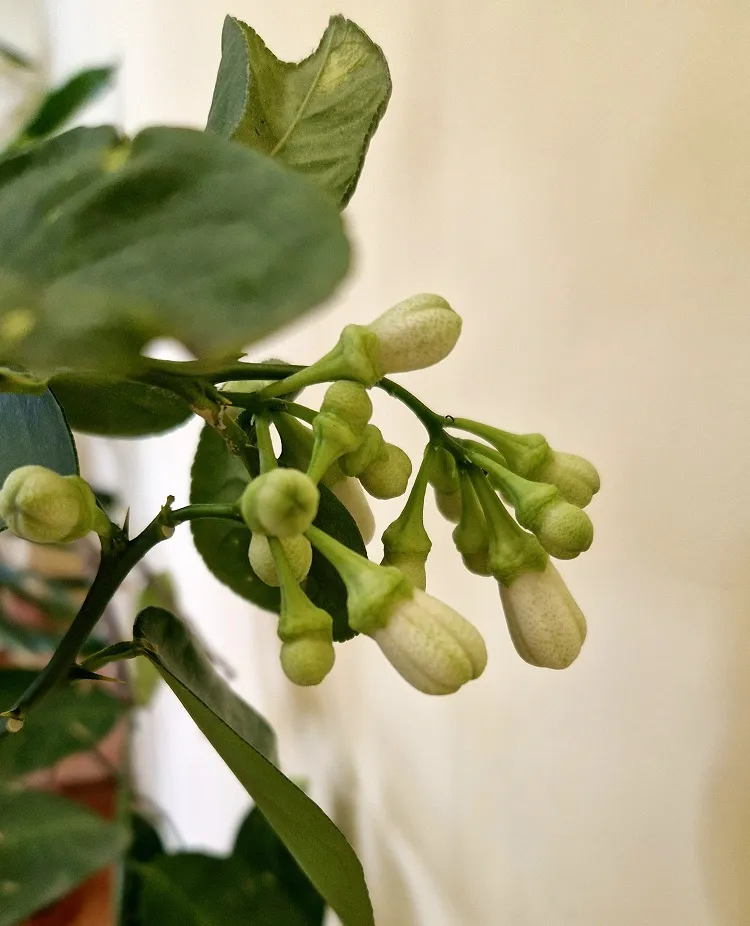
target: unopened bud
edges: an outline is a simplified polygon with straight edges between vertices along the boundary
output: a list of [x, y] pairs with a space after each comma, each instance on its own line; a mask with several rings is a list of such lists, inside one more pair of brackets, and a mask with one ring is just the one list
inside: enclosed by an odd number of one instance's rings
[[372, 413], [372, 404], [364, 386], [356, 382], [342, 380], [331, 385], [327, 391], [319, 413], [315, 417], [313, 422], [314, 445], [307, 473], [314, 482], [319, 482], [330, 467], [343, 455], [357, 449], [362, 442], [367, 424]]
[[457, 464], [452, 454], [443, 446], [434, 446], [429, 449], [427, 462], [428, 472], [428, 480], [436, 491], [442, 494], [451, 494], [459, 490], [459, 478]]
[[367, 327], [378, 336], [378, 365], [383, 375], [421, 369], [434, 365], [446, 357], [452, 350], [460, 336], [462, 324], [461, 318], [442, 297], [432, 294], [419, 294], [402, 301], [388, 310]]
[[518, 576], [507, 586], [500, 583], [500, 594], [511, 638], [518, 653], [527, 662], [533, 665], [553, 669], [565, 669], [576, 659], [586, 638], [586, 622], [582, 613], [553, 564], [548, 562], [543, 571], [529, 571]]
[[270, 535], [283, 538], [302, 533], [308, 528], [316, 516], [319, 502], [319, 490], [308, 476], [296, 469], [276, 468], [257, 477], [249, 483], [240, 500], [240, 510], [243, 518], [252, 532]]
[[442, 516], [451, 523], [456, 523], [460, 520], [461, 510], [461, 492], [457, 488], [455, 491], [448, 493], [441, 492], [436, 489], [434, 493], [436, 505]]
[[379, 499], [388, 499], [398, 497], [406, 491], [412, 470], [412, 465], [409, 456], [399, 447], [389, 443], [385, 443], [378, 457], [366, 470], [362, 472], [359, 478], [365, 490], [372, 496]]
[[383, 449], [384, 441], [381, 431], [374, 425], [368, 424], [366, 428], [360, 445], [354, 450], [343, 455], [338, 462], [343, 473], [348, 476], [357, 477], [375, 461]]
[[4, 519], [9, 530], [21, 538], [38, 543], [66, 543], [81, 538], [94, 529], [104, 534], [109, 532], [109, 523], [104, 513], [99, 510], [92, 490], [84, 480], [77, 476], [62, 476], [50, 469], [36, 465], [28, 465], [16, 469], [8, 475], [0, 492], [0, 516]]
[[[254, 572], [265, 584], [275, 587], [280, 587], [281, 581], [267, 536], [253, 532], [250, 544], [248, 554], [250, 564]], [[299, 534], [279, 539], [285, 554], [295, 581], [300, 582], [306, 578], [312, 563], [312, 551], [311, 544], [304, 535]]]
[[471, 482], [471, 478], [466, 472], [462, 472], [460, 478], [461, 506], [460, 520], [452, 534], [454, 543], [467, 568], [476, 574], [489, 575], [488, 557], [489, 545], [489, 534], [484, 514]]
[[350, 477], [345, 477], [328, 486], [332, 492], [350, 513], [356, 524], [365, 545], [371, 542], [375, 534], [376, 525], [373, 512], [358, 480]]
[[530, 477], [535, 481], [555, 485], [566, 501], [580, 508], [586, 507], [600, 488], [600, 478], [596, 469], [588, 460], [573, 454], [551, 451], [542, 464], [534, 470]]

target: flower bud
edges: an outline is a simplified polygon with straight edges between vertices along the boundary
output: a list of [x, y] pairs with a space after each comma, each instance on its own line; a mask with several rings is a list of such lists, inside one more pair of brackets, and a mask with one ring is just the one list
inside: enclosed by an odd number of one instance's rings
[[587, 460], [579, 456], [550, 450], [543, 463], [534, 470], [529, 477], [535, 481], [556, 486], [563, 498], [568, 502], [580, 508], [585, 508], [600, 488], [600, 477], [595, 467]]
[[316, 517], [319, 500], [319, 490], [308, 476], [296, 469], [277, 468], [260, 475], [249, 483], [240, 500], [240, 510], [243, 518], [252, 532], [279, 537], [287, 537], [304, 532]]
[[489, 551], [489, 534], [484, 514], [472, 485], [470, 476], [464, 471], [460, 476], [461, 509], [460, 520], [452, 535], [456, 548], [461, 555], [467, 569], [481, 575], [489, 575], [488, 555]]
[[412, 471], [412, 466], [410, 458], [401, 448], [389, 443], [385, 443], [378, 458], [360, 475], [359, 480], [366, 491], [372, 496], [379, 499], [388, 499], [397, 497], [405, 493]]
[[349, 512], [356, 523], [365, 545], [371, 542], [375, 534], [376, 525], [373, 512], [358, 480], [350, 477], [345, 477], [330, 485], [329, 488]]
[[[250, 564], [254, 572], [265, 584], [275, 587], [279, 587], [281, 583], [269, 542], [265, 535], [253, 532], [250, 544], [248, 554]], [[311, 544], [304, 535], [298, 534], [279, 539], [286, 555], [294, 580], [301, 583], [306, 577], [312, 564], [312, 551]]]
[[565, 669], [577, 658], [586, 637], [586, 620], [553, 564], [549, 561], [543, 571], [529, 571], [518, 576], [507, 586], [500, 583], [500, 595], [512, 641], [519, 655], [527, 662], [533, 665], [553, 669]]
[[384, 555], [382, 564], [394, 566], [404, 573], [417, 588], [424, 590], [426, 583], [425, 565], [433, 544], [424, 526], [424, 501], [427, 484], [428, 467], [426, 458], [421, 465], [405, 506], [399, 517], [388, 526], [382, 536]]
[[467, 682], [481, 675], [486, 665], [487, 655], [483, 639], [474, 626], [448, 606], [416, 588], [412, 596], [395, 604], [385, 626], [371, 633], [381, 650], [401, 676], [414, 687], [425, 693], [436, 695], [453, 693]]
[[432, 294], [419, 294], [405, 300], [389, 309], [367, 327], [378, 336], [378, 365], [382, 375], [421, 369], [434, 365], [446, 357], [452, 350], [460, 336], [462, 324], [461, 318], [442, 297]]
[[434, 493], [436, 505], [442, 516], [451, 523], [456, 523], [460, 520], [461, 510], [461, 493], [459, 489], [449, 493], [443, 493], [436, 489]]
[[429, 450], [427, 464], [429, 482], [438, 493], [445, 494], [451, 494], [459, 491], [459, 476], [456, 462], [452, 454], [444, 446], [432, 446]]
[[372, 403], [364, 386], [353, 381], [342, 380], [331, 385], [325, 395], [320, 411], [313, 420], [314, 445], [307, 473], [314, 482], [319, 482], [330, 467], [343, 455], [357, 449], [362, 442], [367, 424], [372, 413]]
[[289, 680], [293, 683], [300, 686], [313, 686], [319, 684], [332, 669], [335, 659], [335, 653], [329, 634], [311, 634], [283, 642], [280, 653], [280, 659], [283, 671]]
[[535, 433], [521, 435], [495, 428], [469, 419], [454, 418], [454, 426], [483, 438], [493, 446], [506, 460], [508, 469], [520, 476], [527, 477], [547, 458], [550, 448], [543, 435]]
[[356, 449], [343, 455], [338, 462], [342, 472], [347, 476], [357, 477], [375, 461], [383, 449], [384, 441], [380, 429], [369, 423], [364, 431], [364, 435], [360, 444]]
[[109, 522], [103, 512], [98, 509], [93, 492], [84, 480], [75, 475], [63, 476], [43, 466], [27, 465], [13, 470], [7, 477], [0, 492], [0, 514], [10, 531], [21, 538], [38, 543], [66, 543], [81, 538], [92, 530], [105, 534], [109, 532]]

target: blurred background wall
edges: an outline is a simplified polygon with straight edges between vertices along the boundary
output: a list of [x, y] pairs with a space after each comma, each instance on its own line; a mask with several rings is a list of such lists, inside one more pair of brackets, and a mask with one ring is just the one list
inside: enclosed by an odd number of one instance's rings
[[[589, 618], [589, 640], [578, 663], [564, 674], [534, 669], [518, 660], [507, 638], [495, 585], [464, 573], [452, 552], [448, 528], [433, 515], [429, 588], [477, 623], [487, 638], [491, 662], [483, 678], [449, 699], [431, 700], [406, 687], [367, 639], [338, 648], [336, 672], [316, 691], [291, 691], [277, 664], [273, 621], [217, 586], [192, 551], [187, 530], [158, 553], [180, 578], [184, 605], [212, 646], [231, 662], [238, 689], [267, 714], [279, 731], [287, 771], [308, 778], [312, 792], [341, 822], [363, 858], [380, 926], [746, 926], [750, 921], [750, 620], [748, 609], [750, 402], [750, 260], [750, 7], [734, 1], [533, 2], [482, 0], [309, 0], [305, 3], [201, 0], [50, 0], [41, 7], [54, 79], [85, 63], [120, 62], [119, 86], [90, 116], [118, 120], [130, 131], [152, 121], [203, 126], [219, 57], [222, 18], [227, 11], [251, 23], [279, 56], [297, 59], [312, 50], [333, 11], [353, 17], [385, 48], [393, 72], [395, 92], [346, 220], [357, 249], [356, 271], [335, 303], [250, 354], [311, 361], [333, 341], [344, 322], [364, 322], [403, 296], [428, 289], [445, 295], [466, 320], [460, 347], [439, 369], [408, 376], [408, 386], [445, 413], [471, 415], [513, 430], [541, 430], [556, 447], [591, 456], [603, 474], [603, 491], [591, 507], [598, 535], [591, 553], [560, 568]], [[186, 844], [223, 849], [246, 798], [164, 691], [140, 731], [143, 786], [164, 806]], [[196, 429], [190, 426], [158, 442], [89, 446], [89, 454], [133, 503], [135, 524], [146, 522], [169, 491], [184, 502]], [[385, 437], [419, 454], [422, 437], [411, 419], [389, 404]], [[381, 502], [376, 511], [383, 528], [399, 509]], [[3, 0], [10, 18], [30, 0]]]

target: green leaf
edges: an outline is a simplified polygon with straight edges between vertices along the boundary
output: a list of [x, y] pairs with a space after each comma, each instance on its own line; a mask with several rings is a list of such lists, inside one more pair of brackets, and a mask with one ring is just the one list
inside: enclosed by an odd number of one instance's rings
[[126, 372], [139, 366], [139, 351], [149, 340], [161, 336], [178, 338], [199, 358], [235, 357], [243, 348], [321, 302], [331, 294], [348, 269], [349, 248], [338, 211], [328, 198], [302, 177], [258, 153], [201, 132], [175, 128], [149, 128], [129, 142], [107, 127], [73, 129], [0, 162], [0, 360], [43, 374], [84, 371]]
[[63, 84], [47, 93], [37, 109], [19, 134], [14, 146], [36, 141], [57, 132], [85, 106], [108, 87], [114, 74], [114, 67], [102, 67], [82, 70]]
[[[226, 520], [198, 519], [190, 523], [196, 548], [213, 575], [236, 593], [264, 609], [278, 614], [280, 607], [280, 590], [268, 586], [255, 575], [248, 561], [248, 550], [252, 534], [244, 525]], [[211, 426], [205, 426], [201, 434], [191, 473], [191, 503], [235, 502], [249, 481], [247, 470], [237, 457], [229, 453], [220, 435]], [[305, 591], [316, 605], [327, 611], [333, 619], [334, 640], [338, 642], [350, 639], [355, 635], [348, 624], [345, 587], [338, 573], [322, 555], [314, 551], [311, 569], [305, 584]], [[314, 524], [362, 555], [366, 555], [364, 543], [354, 520], [343, 504], [326, 487], [320, 486], [320, 507]]]
[[298, 907], [305, 912], [311, 923], [321, 924], [325, 910], [325, 905], [323, 900], [258, 808], [254, 807], [250, 812], [241, 825], [236, 837], [233, 853], [233, 858], [241, 862], [243, 866], [249, 869], [264, 872], [276, 879], [286, 895], [293, 899]]
[[90, 373], [58, 373], [50, 379], [50, 388], [60, 404], [71, 427], [82, 432], [113, 437], [137, 437], [164, 432], [180, 425], [190, 417], [192, 411], [186, 401], [166, 389], [113, 375]]
[[158, 609], [147, 609], [138, 616], [133, 634], [195, 722], [242, 784], [313, 884], [338, 915], [344, 926], [374, 926], [372, 910], [360, 863], [346, 840], [329, 818], [258, 749], [253, 737], [258, 717], [228, 687], [217, 675], [208, 661], [189, 636], [185, 628], [173, 615]]
[[[74, 683], [53, 691], [30, 713], [21, 731], [0, 740], [0, 779], [10, 779], [38, 769], [47, 768], [66, 756], [93, 748], [114, 726], [125, 710], [122, 702], [105, 692], [100, 685]], [[35, 677], [37, 672], [18, 669], [0, 669], [0, 711], [9, 710]]]
[[314, 921], [300, 909], [267, 874], [245, 867], [233, 858], [225, 859], [194, 853], [161, 856], [151, 863], [139, 866], [141, 896], [138, 921], [141, 926], [247, 926], [251, 924], [266, 926], [319, 926], [321, 920]]
[[259, 150], [308, 175], [344, 208], [355, 190], [369, 143], [386, 109], [392, 87], [387, 62], [380, 48], [354, 23], [339, 15], [332, 17], [316, 51], [300, 63], [287, 63], [276, 58], [253, 29], [230, 15], [225, 21], [222, 37], [222, 56], [206, 130]]
[[4, 59], [13, 66], [28, 70], [33, 67], [33, 63], [29, 57], [22, 53], [16, 48], [9, 45], [4, 41], [0, 43], [0, 57]]
[[41, 395], [32, 395], [20, 393], [0, 393], [0, 485], [12, 470], [24, 465], [35, 464], [45, 466], [63, 475], [78, 474], [78, 461], [74, 443], [64, 414], [51, 392], [46, 391]]
[[63, 798], [47, 793], [0, 788], [0, 826], [3, 836], [0, 842], [0, 926], [15, 926], [37, 911], [69, 893], [75, 887], [119, 856], [127, 845], [128, 833], [126, 828], [103, 820], [82, 807]]
[[118, 923], [122, 926], [143, 926], [138, 913], [141, 894], [141, 878], [138, 869], [145, 863], [150, 862], [164, 854], [164, 847], [159, 833], [149, 820], [140, 814], [133, 812], [130, 817], [131, 840], [122, 875], [122, 888], [120, 896], [120, 906]]

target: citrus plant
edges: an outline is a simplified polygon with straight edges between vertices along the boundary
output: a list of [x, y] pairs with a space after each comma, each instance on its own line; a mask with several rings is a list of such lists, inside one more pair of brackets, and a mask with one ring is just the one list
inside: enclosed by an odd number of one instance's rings
[[[334, 16], [314, 53], [297, 65], [278, 60], [251, 27], [230, 16], [224, 26], [221, 63], [205, 131], [152, 126], [130, 139], [112, 127], [60, 129], [56, 118], [32, 120], [0, 162], [0, 478], [0, 513], [8, 530], [33, 543], [67, 543], [94, 531], [101, 541], [100, 567], [83, 603], [48, 663], [5, 708], [0, 750], [31, 735], [35, 715], [111, 662], [143, 656], [152, 664], [245, 788], [291, 858], [346, 926], [373, 926], [373, 915], [360, 862], [335, 824], [279, 768], [272, 729], [222, 680], [183, 621], [164, 607], [147, 606], [135, 618], [132, 637], [85, 655], [82, 649], [120, 584], [148, 552], [189, 522], [197, 549], [214, 576], [248, 601], [277, 615], [280, 666], [292, 684], [316, 685], [335, 669], [335, 649], [359, 633], [371, 638], [405, 681], [428, 695], [448, 695], [482, 675], [488, 656], [482, 636], [470, 622], [426, 590], [431, 541], [422, 520], [429, 487], [451, 528], [459, 564], [497, 584], [511, 639], [521, 658], [536, 666], [563, 670], [580, 654], [586, 622], [551, 559], [574, 559], [592, 544], [593, 526], [584, 509], [599, 488], [598, 472], [584, 458], [553, 449], [540, 433], [515, 434], [476, 420], [442, 416], [391, 377], [441, 362], [458, 343], [463, 319], [439, 294], [411, 294], [367, 324], [348, 324], [328, 353], [310, 365], [245, 362], [243, 349], [328, 299], [349, 271], [350, 248], [340, 214], [355, 191], [370, 141], [384, 113], [392, 87], [382, 51], [353, 22]], [[189, 504], [177, 508], [171, 496], [140, 534], [110, 519], [80, 475], [71, 430], [137, 438], [173, 429], [194, 414], [205, 422], [194, 460]], [[372, 389], [380, 389], [412, 411], [425, 436], [424, 454], [415, 464], [372, 420]], [[0, 841], [0, 878], [6, 890], [0, 924], [12, 924], [33, 910], [28, 859], [39, 857], [39, 845], [19, 853]], [[165, 862], [144, 876], [140, 922], [187, 922], [198, 900], [183, 890], [178, 913], [152, 893], [169, 872], [194, 884], [192, 869]], [[406, 496], [403, 512], [383, 531], [384, 559], [377, 565], [366, 556], [376, 523], [366, 495], [378, 500]], [[124, 838], [89, 839], [79, 877], [123, 852]], [[178, 340], [195, 358], [182, 362], [153, 359], [143, 349], [162, 335]], [[303, 404], [304, 389], [329, 384], [319, 408]], [[238, 911], [221, 913], [217, 900], [213, 916], [233, 923]]]

